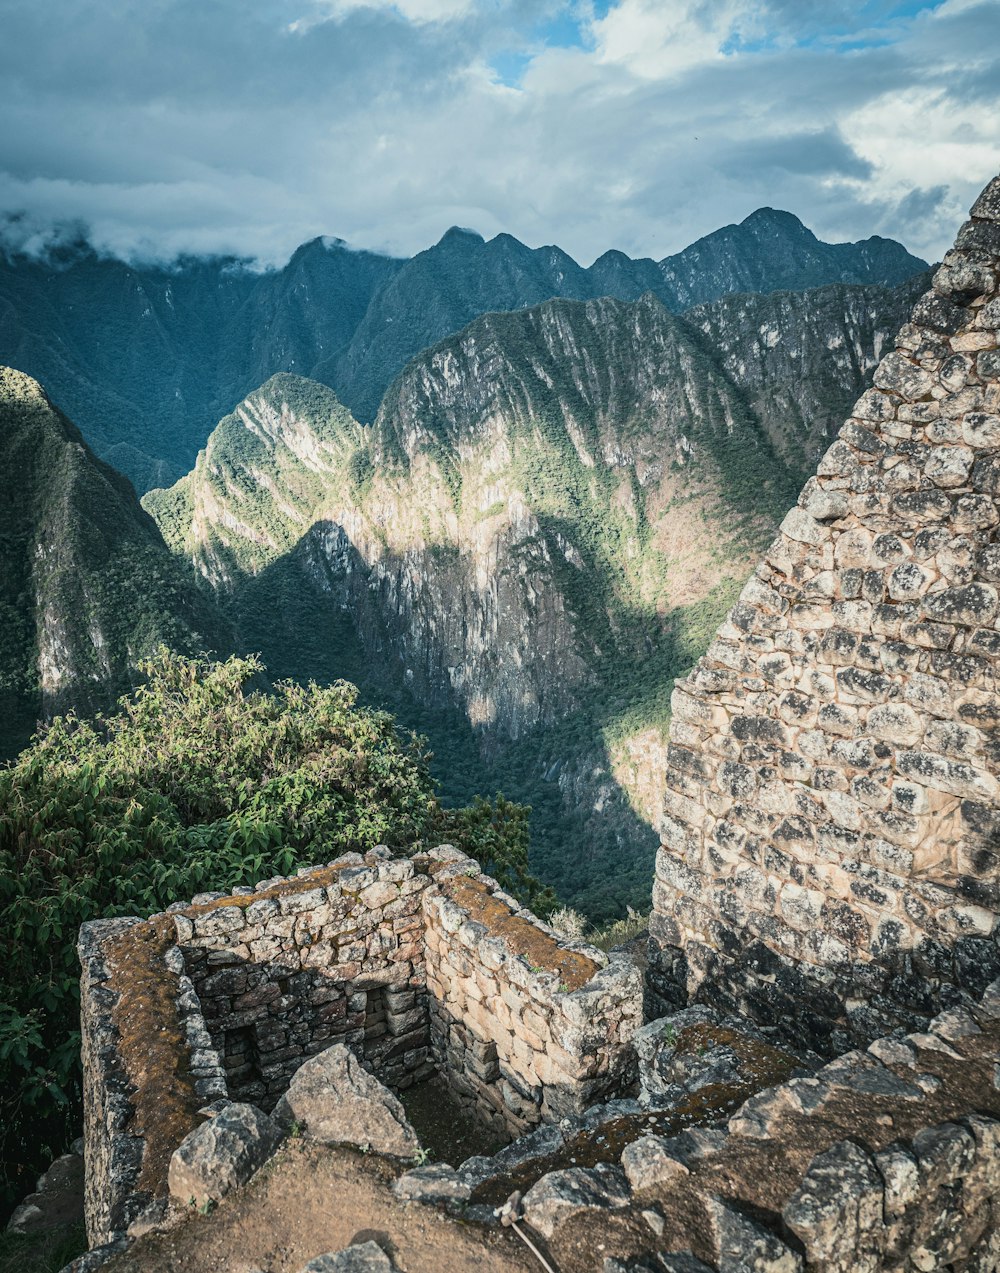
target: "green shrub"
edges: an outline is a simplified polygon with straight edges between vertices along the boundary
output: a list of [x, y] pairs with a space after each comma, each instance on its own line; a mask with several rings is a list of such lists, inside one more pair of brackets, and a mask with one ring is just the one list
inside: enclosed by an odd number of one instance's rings
[[180, 657], [163, 650], [142, 668], [147, 682], [120, 702], [118, 715], [90, 723], [74, 717], [58, 718], [9, 768], [0, 770], [0, 1152], [9, 1202], [16, 1177], [38, 1169], [69, 1135], [79, 1116], [78, 970], [74, 945], [79, 924], [101, 915], [150, 914], [202, 890], [225, 890], [381, 843], [405, 853], [448, 840], [471, 853], [521, 896], [545, 905], [551, 900], [527, 871], [527, 810], [500, 797], [461, 809], [442, 809], [422, 739], [401, 735], [388, 713], [357, 707], [354, 686], [279, 683], [272, 694], [250, 688], [264, 670], [255, 657], [218, 663]]

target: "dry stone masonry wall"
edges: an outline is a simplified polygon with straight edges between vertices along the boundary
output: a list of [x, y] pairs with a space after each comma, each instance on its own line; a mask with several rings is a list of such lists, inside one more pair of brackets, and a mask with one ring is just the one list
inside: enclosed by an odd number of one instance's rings
[[662, 849], [658, 854], [651, 930], [660, 990], [668, 1000], [691, 995], [794, 1030], [806, 1044], [830, 1055], [898, 1026], [909, 1027], [986, 985], [1000, 970], [996, 924], [1000, 906], [1000, 534], [1000, 177], [987, 188], [865, 395], [820, 464], [705, 656], [674, 692]]
[[640, 974], [627, 958], [567, 943], [500, 889], [466, 873], [461, 866], [424, 897], [426, 958], [434, 1058], [457, 1096], [484, 1120], [517, 1137], [539, 1124], [581, 1113], [588, 1105], [607, 1098], [634, 1078], [630, 1042], [641, 1021], [642, 983]]
[[456, 1093], [497, 1129], [509, 1135], [583, 1109], [630, 1077], [630, 1039], [641, 1019], [642, 979], [626, 959], [568, 942], [520, 906], [461, 852], [446, 846], [410, 859], [393, 858], [387, 849], [344, 856], [329, 864], [228, 894], [204, 894], [147, 921], [124, 919], [85, 924], [80, 934], [88, 1233], [94, 1245], [112, 1240], [166, 1194], [170, 1154], [199, 1121], [199, 1110], [220, 1097], [273, 1109], [304, 1061], [338, 1043], [348, 1044], [368, 1068], [393, 1087], [404, 1088], [439, 1069]]
[[179, 942], [214, 1043], [223, 1058], [230, 1097], [271, 1109], [304, 1059], [338, 1042], [348, 1043], [388, 1083], [402, 1088], [429, 1073], [421, 895], [434, 881], [407, 859], [397, 860], [385, 855], [349, 854], [326, 867], [303, 871], [297, 879], [273, 879], [237, 895], [205, 894], [172, 912]]

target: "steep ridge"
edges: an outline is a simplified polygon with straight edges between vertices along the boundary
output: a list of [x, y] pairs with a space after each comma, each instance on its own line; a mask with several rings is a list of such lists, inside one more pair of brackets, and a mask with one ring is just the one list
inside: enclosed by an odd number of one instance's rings
[[659, 263], [610, 251], [584, 270], [557, 247], [530, 249], [506, 234], [487, 241], [473, 232], [453, 228], [434, 246], [405, 263], [376, 295], [344, 352], [331, 364], [317, 368], [316, 377], [333, 386], [360, 419], [372, 419], [389, 381], [410, 358], [487, 311], [521, 309], [553, 297], [585, 299], [607, 296], [630, 301], [652, 291], [673, 312], [732, 293], [811, 288], [837, 282], [895, 285], [928, 267], [894, 241], [874, 238], [857, 244], [824, 244], [792, 214], [762, 208], [738, 226], [727, 227]]
[[393, 384], [372, 428], [356, 425], [330, 390], [286, 374], [273, 378], [221, 423], [188, 479], [144, 499], [169, 541], [216, 591], [233, 616], [240, 636], [283, 675], [350, 675], [409, 722], [427, 730], [455, 798], [496, 783], [536, 806], [537, 868], [577, 897], [601, 874], [600, 858], [612, 849], [622, 857], [621, 894], [602, 899], [609, 909], [640, 897], [648, 875], [650, 832], [631, 809], [614, 777], [608, 748], [663, 720], [662, 688], [700, 649], [700, 634], [726, 606], [725, 583], [769, 535], [788, 493], [770, 445], [727, 377], [707, 356], [696, 334], [649, 295], [636, 303], [551, 301], [527, 311], [486, 315], [412, 362]]
[[488, 241], [476, 233], [452, 227], [437, 244], [408, 261], [376, 296], [348, 346], [332, 368], [318, 368], [319, 378], [336, 387], [340, 396], [361, 419], [373, 419], [387, 385], [412, 357], [487, 312], [523, 309], [555, 297], [585, 300], [605, 295], [634, 300], [647, 290], [666, 292], [658, 271], [652, 261], [633, 261], [622, 253], [608, 253], [588, 271], [554, 245], [531, 250], [508, 234], [501, 234]]
[[556, 246], [531, 249], [504, 233], [487, 242], [474, 232], [452, 229], [433, 247], [406, 262], [348, 248], [340, 240], [316, 239], [300, 247], [283, 269], [258, 272], [239, 259], [182, 259], [169, 266], [135, 266], [98, 256], [85, 243], [64, 247], [43, 260], [0, 254], [0, 359], [40, 379], [66, 408], [97, 452], [127, 474], [140, 490], [165, 485], [189, 468], [216, 421], [237, 401], [277, 371], [307, 375], [332, 387], [360, 420], [373, 420], [386, 387], [410, 358], [489, 311], [522, 309], [554, 297], [589, 299], [607, 295], [630, 301], [652, 291], [674, 312], [729, 292], [810, 286], [842, 280], [892, 284], [925, 266], [888, 239], [837, 245], [822, 244], [791, 214], [762, 210], [738, 227], [728, 227], [661, 263], [608, 251], [586, 270]]
[[186, 652], [227, 641], [225, 626], [208, 598], [197, 590], [168, 551], [153, 521], [141, 510], [129, 482], [94, 456], [70, 421], [52, 405], [39, 384], [18, 371], [0, 367], [0, 759], [13, 755], [29, 736], [40, 716], [73, 707], [86, 712], [105, 706], [132, 681], [137, 662], [163, 642]]
[[835, 284], [802, 292], [747, 293], [726, 297], [687, 310], [684, 318], [701, 332], [733, 381], [745, 392], [750, 405], [765, 428], [774, 447], [803, 483], [810, 474], [855, 400], [870, 384], [871, 376], [884, 351], [890, 347], [914, 303], [927, 285], [929, 275], [921, 274], [894, 287]]
[[821, 241], [792, 213], [761, 207], [739, 224], [726, 226], [706, 236], [680, 252], [661, 261], [659, 267], [676, 308], [680, 311], [731, 293], [808, 289], [836, 282], [893, 286], [928, 268], [927, 263], [911, 255], [898, 242], [876, 236], [854, 243], [827, 244]]
[[216, 421], [230, 405], [276, 370], [307, 370], [347, 342], [377, 286], [400, 264], [390, 258], [350, 250], [336, 240], [316, 240], [300, 247], [284, 270], [259, 273], [235, 258], [182, 259], [170, 267], [138, 267], [98, 255], [84, 243], [43, 260], [0, 255], [0, 358], [43, 382], [81, 427], [90, 446], [129, 476], [140, 491], [172, 480], [188, 469]]

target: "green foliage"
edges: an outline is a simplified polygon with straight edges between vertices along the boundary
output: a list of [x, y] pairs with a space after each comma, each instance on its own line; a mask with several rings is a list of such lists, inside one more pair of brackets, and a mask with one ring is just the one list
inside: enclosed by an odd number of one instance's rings
[[59, 1273], [66, 1265], [90, 1248], [83, 1225], [46, 1232], [35, 1236], [25, 1236], [0, 1232], [0, 1273]]
[[404, 853], [448, 841], [475, 854], [521, 895], [547, 900], [527, 870], [527, 811], [501, 798], [456, 810], [442, 809], [421, 740], [400, 735], [388, 713], [357, 707], [355, 687], [341, 681], [324, 688], [282, 682], [269, 694], [251, 688], [264, 670], [254, 657], [218, 663], [180, 657], [164, 649], [142, 669], [147, 679], [106, 719], [57, 718], [11, 767], [0, 771], [0, 1149], [9, 1182], [18, 1169], [34, 1168], [40, 1125], [54, 1144], [64, 1135], [66, 1116], [79, 1107], [76, 936], [80, 924], [99, 915], [151, 914], [202, 890], [231, 888], [382, 843]]

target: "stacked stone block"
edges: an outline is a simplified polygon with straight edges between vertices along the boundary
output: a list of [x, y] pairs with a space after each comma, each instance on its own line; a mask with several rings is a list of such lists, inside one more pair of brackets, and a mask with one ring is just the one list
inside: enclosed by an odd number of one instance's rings
[[475, 881], [495, 905], [493, 918], [481, 923], [462, 902], [454, 881], [475, 872], [475, 863], [458, 855], [437, 874], [437, 887], [424, 894], [426, 975], [430, 999], [432, 1049], [437, 1066], [461, 1101], [498, 1131], [517, 1137], [538, 1125], [581, 1113], [587, 1106], [612, 1095], [632, 1077], [630, 1040], [642, 1019], [642, 986], [640, 974], [626, 958], [563, 940], [485, 875]]
[[428, 1029], [423, 959], [421, 893], [433, 883], [410, 860], [393, 860], [386, 849], [365, 855], [348, 854], [326, 867], [303, 871], [296, 880], [271, 880], [232, 895], [206, 894], [173, 911], [179, 942], [213, 1040], [224, 1060], [230, 1097], [272, 1108], [303, 1060], [337, 1042], [350, 1043], [384, 1080], [399, 1089], [429, 1074]]
[[984, 191], [925, 295], [803, 493], [703, 659], [674, 692], [662, 847], [658, 855], [651, 930], [660, 990], [670, 999], [690, 994], [791, 1030], [811, 1046], [831, 1054], [897, 1026], [910, 1027], [984, 985], [1000, 971], [996, 934], [1000, 897], [1000, 704], [996, 675], [1000, 644], [1000, 177]]
[[667, 1135], [644, 1133], [625, 1147], [617, 1167], [610, 1154], [595, 1167], [564, 1166], [541, 1177], [523, 1196], [524, 1219], [547, 1239], [553, 1254], [594, 1248], [596, 1233], [609, 1257], [594, 1264], [609, 1273], [928, 1273], [933, 1270], [993, 1273], [1000, 1265], [1000, 1098], [995, 1077], [1000, 1027], [1000, 980], [969, 1008], [955, 1008], [931, 1020], [922, 1032], [876, 1040], [867, 1052], [853, 1051], [818, 1069], [757, 1093], [733, 1114], [726, 1126], [693, 1127]]

